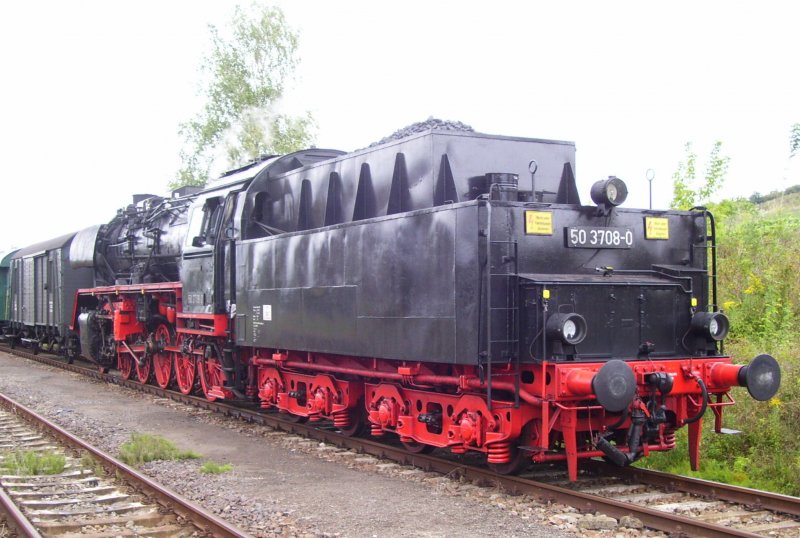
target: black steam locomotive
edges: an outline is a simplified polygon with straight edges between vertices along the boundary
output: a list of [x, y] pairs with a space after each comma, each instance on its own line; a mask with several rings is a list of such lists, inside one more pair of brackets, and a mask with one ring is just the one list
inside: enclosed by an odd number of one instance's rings
[[[623, 208], [628, 187], [616, 176], [597, 182], [591, 190], [592, 205], [581, 205], [574, 176], [575, 152], [573, 143], [431, 129], [353, 153], [316, 149], [269, 157], [226, 174], [202, 191], [181, 191], [170, 198], [142, 197], [110, 221], [49, 244], [21, 249], [12, 260], [10, 337], [83, 355], [104, 368], [117, 368], [124, 377], [202, 393], [209, 399], [254, 400], [303, 420], [330, 420], [344, 433], [395, 434], [413, 452], [445, 447], [453, 452], [480, 451], [499, 473], [514, 472], [533, 462], [566, 460], [572, 480], [577, 477], [578, 459], [602, 456], [623, 466], [650, 452], [674, 448], [676, 429], [689, 424], [691, 464], [697, 468], [701, 420], [711, 406], [719, 429], [731, 386], [744, 386], [759, 400], [771, 399], [780, 385], [780, 370], [774, 358], [762, 354], [746, 366], [733, 365], [722, 349], [729, 321], [717, 308], [714, 262], [713, 216], [703, 209], [688, 212]], [[41, 256], [60, 260], [61, 303], [73, 307], [54, 324], [25, 315], [49, 307], [38, 298], [53, 289], [36, 270]]]

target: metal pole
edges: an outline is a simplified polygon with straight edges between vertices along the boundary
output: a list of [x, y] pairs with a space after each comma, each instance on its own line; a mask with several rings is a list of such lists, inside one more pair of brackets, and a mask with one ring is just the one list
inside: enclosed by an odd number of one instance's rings
[[652, 194], [652, 185], [654, 177], [655, 177], [655, 173], [653, 169], [648, 169], [646, 172], [646, 177], [649, 183], [649, 209], [653, 209]]

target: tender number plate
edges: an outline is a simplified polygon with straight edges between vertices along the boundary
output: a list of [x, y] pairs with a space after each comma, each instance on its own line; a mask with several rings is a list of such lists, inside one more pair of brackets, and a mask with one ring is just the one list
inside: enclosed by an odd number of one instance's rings
[[568, 247], [577, 248], [612, 248], [625, 249], [632, 248], [634, 240], [633, 232], [630, 228], [614, 227], [569, 227], [565, 229], [566, 231], [566, 239]]

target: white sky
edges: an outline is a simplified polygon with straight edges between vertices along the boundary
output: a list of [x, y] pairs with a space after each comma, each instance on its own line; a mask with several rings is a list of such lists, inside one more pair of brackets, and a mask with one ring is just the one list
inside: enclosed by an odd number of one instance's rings
[[[671, 197], [671, 177], [691, 140], [703, 164], [715, 139], [732, 160], [722, 197], [747, 196], [800, 184], [800, 164], [788, 160], [789, 129], [800, 120], [800, 49], [797, 38], [800, 4], [793, 2], [436, 2], [359, 2], [281, 1], [290, 24], [300, 31], [300, 65], [284, 104], [288, 112], [310, 110], [319, 124], [317, 146], [349, 150], [364, 146], [404, 126], [431, 117], [463, 121], [481, 132], [576, 141], [577, 178], [584, 201], [593, 182], [612, 174], [625, 179], [631, 192], [627, 205], [647, 205], [646, 169], [655, 169], [654, 207], [666, 207]], [[70, 2], [0, 2], [0, 249], [22, 246], [108, 220], [138, 192], [162, 193], [179, 165], [177, 124], [190, 118], [203, 104], [197, 96], [198, 68], [209, 41], [207, 23], [223, 26], [232, 12], [234, 2], [206, 1]]]

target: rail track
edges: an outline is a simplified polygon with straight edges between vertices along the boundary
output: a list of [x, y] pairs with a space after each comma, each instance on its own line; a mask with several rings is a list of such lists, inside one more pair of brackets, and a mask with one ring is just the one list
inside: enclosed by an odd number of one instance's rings
[[0, 394], [0, 464], [17, 454], [28, 453], [46, 454], [50, 457], [63, 457], [64, 469], [56, 474], [0, 474], [0, 512], [4, 512], [7, 526], [13, 528], [20, 537], [58, 536], [62, 538], [136, 536], [171, 537], [243, 537], [245, 533], [194, 504], [171, 492], [119, 461], [88, 444], [22, 405]]
[[477, 465], [471, 465], [463, 458], [412, 453], [403, 447], [362, 438], [345, 436], [330, 428], [320, 427], [289, 421], [277, 413], [266, 413], [256, 408], [245, 408], [202, 398], [122, 379], [114, 375], [46, 356], [0, 347], [3, 351], [164, 398], [210, 410], [248, 422], [258, 424], [425, 470], [463, 478], [475, 483], [501, 487], [511, 494], [524, 494], [543, 502], [556, 502], [574, 507], [583, 512], [599, 512], [615, 518], [628, 516], [639, 519], [646, 527], [681, 536], [734, 537], [750, 538], [767, 536], [775, 538], [800, 537], [800, 498], [636, 468], [619, 468], [597, 461], [590, 464], [575, 483], [568, 482], [565, 469], [555, 466], [534, 466], [529, 473], [518, 476], [501, 476]]

